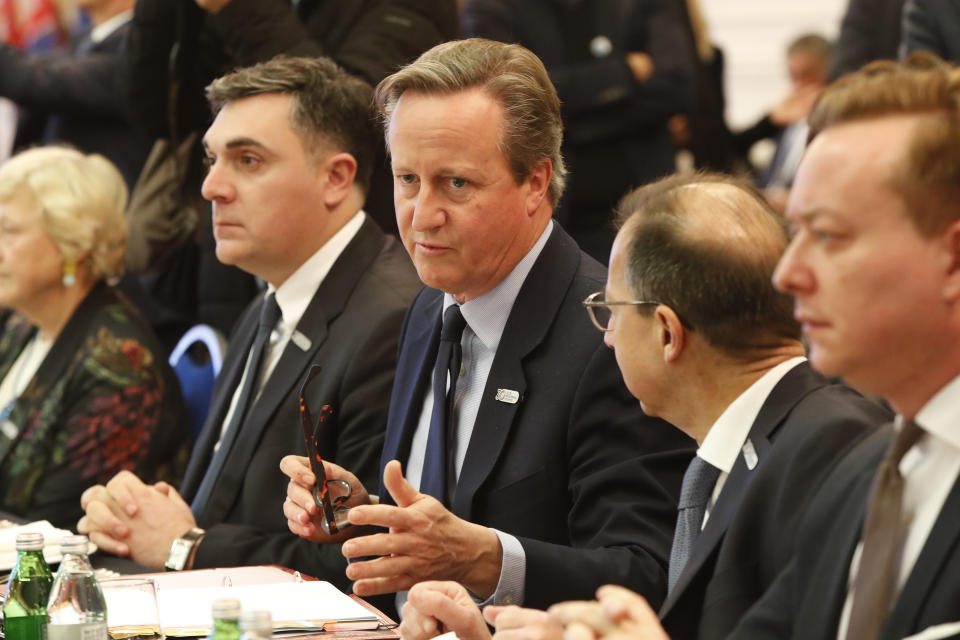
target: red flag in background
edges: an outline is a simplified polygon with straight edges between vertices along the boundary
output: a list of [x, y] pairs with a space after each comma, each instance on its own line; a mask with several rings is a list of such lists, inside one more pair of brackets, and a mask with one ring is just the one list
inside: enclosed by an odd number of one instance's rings
[[0, 41], [28, 50], [36, 51], [53, 49], [65, 43], [65, 37], [56, 6], [52, 0], [0, 0]]

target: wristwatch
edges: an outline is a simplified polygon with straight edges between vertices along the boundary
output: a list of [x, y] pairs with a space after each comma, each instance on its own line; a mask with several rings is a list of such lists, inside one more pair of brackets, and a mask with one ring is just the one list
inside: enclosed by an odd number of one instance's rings
[[192, 528], [182, 536], [174, 540], [171, 546], [165, 565], [166, 570], [176, 571], [183, 570], [187, 563], [196, 544], [204, 536], [205, 530], [198, 528]]

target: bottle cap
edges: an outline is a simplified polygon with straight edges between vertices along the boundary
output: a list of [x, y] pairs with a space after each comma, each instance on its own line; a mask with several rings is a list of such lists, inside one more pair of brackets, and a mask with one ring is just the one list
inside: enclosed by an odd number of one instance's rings
[[242, 605], [240, 600], [232, 599], [216, 599], [212, 605], [212, 618], [218, 619], [238, 620], [241, 613]]
[[44, 538], [42, 533], [36, 532], [32, 533], [21, 533], [16, 536], [16, 551], [29, 551], [42, 550], [44, 546]]
[[60, 544], [60, 549], [62, 554], [72, 553], [77, 554], [87, 554], [89, 545], [87, 536], [83, 535], [70, 535], [61, 539]]
[[242, 632], [252, 631], [267, 634], [272, 634], [272, 619], [271, 612], [260, 610], [254, 610], [252, 611], [244, 611], [239, 618], [239, 627]]

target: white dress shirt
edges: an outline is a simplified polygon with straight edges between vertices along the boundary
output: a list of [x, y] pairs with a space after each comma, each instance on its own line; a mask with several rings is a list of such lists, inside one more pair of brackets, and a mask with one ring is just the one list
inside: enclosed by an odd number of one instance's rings
[[[309, 339], [295, 330], [319, 287], [343, 251], [359, 231], [364, 221], [364, 214], [361, 210], [353, 217], [316, 252], [276, 289], [270, 284], [263, 297], [275, 292], [278, 305], [281, 311], [281, 317], [271, 335], [264, 359], [263, 374], [251, 404], [255, 403], [266, 382], [270, 377], [289, 341], [296, 335], [293, 342], [304, 351], [309, 347]], [[239, 395], [248, 374], [250, 358], [249, 352], [243, 374], [235, 390], [221, 426], [220, 438], [214, 448], [214, 452], [219, 447], [225, 431], [235, 410]]]
[[[461, 341], [463, 352], [461, 378], [458, 382], [454, 404], [454, 411], [456, 423], [455, 472], [458, 479], [461, 472], [488, 377], [502, 334], [519, 291], [552, 232], [554, 222], [550, 221], [535, 244], [505, 279], [493, 289], [461, 305], [461, 311], [467, 323]], [[503, 551], [500, 577], [495, 592], [482, 604], [522, 604], [525, 578], [525, 555], [522, 545], [514, 536], [496, 530]], [[428, 385], [417, 427], [413, 436], [405, 477], [415, 487], [419, 488], [428, 436], [433, 403], [432, 386]], [[443, 310], [457, 301], [449, 294], [445, 294]], [[405, 598], [405, 593], [398, 594], [398, 611]]]
[[[902, 458], [899, 467], [904, 483], [902, 514], [903, 521], [909, 523], [904, 541], [896, 587], [897, 596], [905, 583], [931, 531], [949, 493], [960, 474], [960, 375], [940, 390], [922, 407], [914, 420], [925, 432], [918, 441]], [[838, 638], [845, 638], [853, 603], [854, 583], [862, 551], [862, 539], [854, 552], [848, 578], [848, 590], [838, 629]], [[895, 427], [899, 432], [903, 419], [897, 415]]]
[[[743, 392], [728, 406], [711, 427], [696, 455], [721, 471], [706, 509], [701, 529], [705, 526], [714, 505], [719, 497], [727, 478], [742, 451], [745, 456], [751, 456], [749, 452], [753, 445], [746, 442], [750, 431], [763, 405], [774, 388], [791, 369], [806, 361], [806, 357], [794, 357], [775, 366], [768, 371]], [[756, 462], [756, 453], [753, 449], [753, 460], [747, 460], [747, 466], [751, 469]]]

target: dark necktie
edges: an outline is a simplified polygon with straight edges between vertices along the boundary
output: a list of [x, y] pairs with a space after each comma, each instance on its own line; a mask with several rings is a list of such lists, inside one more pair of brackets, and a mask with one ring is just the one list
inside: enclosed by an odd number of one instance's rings
[[[420, 485], [420, 492], [434, 497], [448, 506], [450, 480], [454, 475], [451, 469], [455, 444], [452, 436], [454, 399], [462, 361], [461, 337], [466, 324], [459, 306], [455, 304], [447, 308], [444, 314], [433, 382], [433, 405]], [[447, 386], [448, 374], [450, 382], [448, 391]]]
[[857, 574], [854, 580], [854, 594], [850, 620], [846, 635], [847, 640], [863, 640], [879, 638], [890, 607], [901, 558], [900, 549], [906, 529], [902, 516], [904, 480], [899, 470], [899, 464], [905, 454], [917, 441], [924, 432], [914, 421], [905, 421], [878, 469], [871, 491], [862, 540], [863, 544]]
[[692, 547], [700, 533], [708, 502], [721, 471], [700, 457], [694, 457], [684, 475], [678, 507], [678, 518], [671, 553], [668, 577], [668, 588], [672, 591], [690, 555]]
[[219, 447], [214, 455], [191, 505], [191, 510], [198, 521], [206, 508], [214, 486], [221, 473], [225, 461], [235, 441], [249, 407], [258, 390], [267, 346], [272, 331], [281, 316], [281, 312], [275, 298], [275, 294], [270, 294], [262, 304], [257, 331], [248, 358], [246, 374], [233, 414], [221, 440]]

